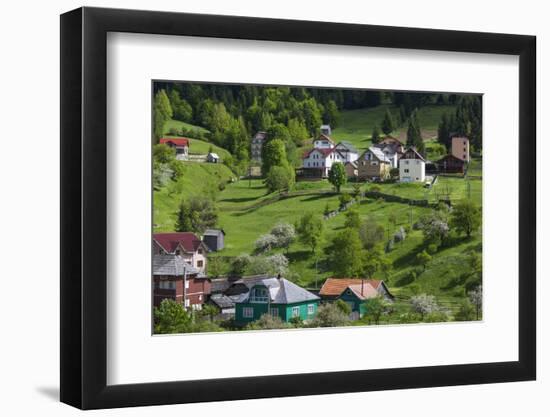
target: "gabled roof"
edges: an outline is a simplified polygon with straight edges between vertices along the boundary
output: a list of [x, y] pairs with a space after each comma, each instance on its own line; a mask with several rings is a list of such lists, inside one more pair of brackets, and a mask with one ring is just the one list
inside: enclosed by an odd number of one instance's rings
[[174, 255], [153, 255], [153, 275], [182, 276], [184, 275], [184, 271], [188, 275], [198, 275], [200, 271], [187, 263], [181, 257]]
[[329, 136], [324, 134], [320, 134], [315, 140], [314, 138], [314, 142], [318, 140], [326, 140], [333, 144], [334, 144], [334, 142]]
[[360, 157], [362, 160], [366, 153], [370, 153], [377, 159], [381, 162], [389, 163], [391, 162], [381, 149], [377, 148], [378, 147], [370, 146]]
[[175, 232], [171, 233], [153, 233], [153, 240], [157, 242], [166, 252], [171, 254], [174, 253], [177, 248], [179, 244], [188, 252], [193, 252], [197, 251], [200, 246], [206, 247], [203, 243], [194, 233], [190, 232]]
[[222, 229], [206, 229], [206, 230], [203, 235], [205, 236], [209, 235], [213, 236], [217, 236], [221, 234], [225, 235], [225, 231]]
[[234, 301], [230, 298], [222, 294], [212, 294], [210, 297], [210, 301], [220, 308], [233, 308], [235, 305]]
[[453, 160], [462, 164], [465, 164], [466, 162], [460, 158], [456, 157], [457, 156], [450, 154], [448, 154], [436, 161], [436, 163], [440, 163], [446, 160], [452, 159]]
[[334, 147], [337, 148], [340, 146], [343, 147], [349, 151], [352, 152], [356, 153], [358, 152], [356, 148], [355, 148], [353, 144], [347, 141], [341, 141]]
[[390, 144], [397, 144], [403, 146], [404, 146], [403, 142], [396, 138], [391, 136], [386, 136], [385, 138], [381, 139], [379, 143]]
[[374, 298], [380, 295], [376, 289], [368, 282], [364, 282], [361, 284], [356, 284], [348, 286], [343, 292], [348, 289], [354, 293], [359, 300], [366, 300], [364, 299]]
[[382, 280], [369, 279], [347, 278], [328, 278], [324, 283], [319, 293], [322, 296], [333, 296], [337, 297], [345, 290], [349, 287], [362, 286], [360, 285], [364, 284], [364, 286], [369, 286], [375, 290], [378, 290], [378, 287], [382, 284]]
[[255, 134], [254, 139], [256, 139], [265, 140], [267, 136], [267, 132], [263, 131], [259, 131]]
[[350, 165], [355, 168], [359, 167], [358, 166], [357, 161], [349, 161], [344, 164], [346, 165]]
[[[401, 159], [419, 159], [423, 161], [425, 161], [425, 159], [414, 147], [410, 147], [405, 150], [403, 155]], [[414, 158], [411, 158], [407, 157], [407, 153], [408, 153], [412, 151]]]
[[207, 155], [215, 159], [219, 159], [219, 157], [217, 153], [215, 153], [211, 152]]
[[330, 154], [334, 152], [339, 154], [342, 158], [345, 158], [337, 149], [333, 148], [313, 148], [305, 153], [303, 157], [303, 159], [307, 158], [315, 151], [316, 151], [322, 154], [325, 158], [329, 156]]
[[170, 143], [176, 146], [189, 146], [189, 139], [187, 138], [161, 138], [159, 141], [160, 144], [170, 144]]
[[249, 291], [255, 286], [262, 285], [268, 288], [270, 296], [270, 302], [276, 304], [289, 304], [307, 301], [312, 301], [319, 300], [319, 297], [291, 282], [283, 278], [274, 277], [267, 275], [246, 276], [236, 280], [232, 280], [227, 278], [215, 279], [212, 280], [212, 292], [225, 292], [232, 287], [245, 285], [248, 290], [246, 293], [227, 295], [235, 302], [244, 302], [248, 299]]

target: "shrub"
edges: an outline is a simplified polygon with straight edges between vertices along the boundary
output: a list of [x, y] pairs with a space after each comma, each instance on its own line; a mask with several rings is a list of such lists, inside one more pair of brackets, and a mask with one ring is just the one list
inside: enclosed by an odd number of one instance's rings
[[438, 246], [436, 244], [432, 243], [427, 246], [427, 252], [432, 255], [436, 253], [438, 249]]
[[352, 310], [349, 304], [344, 301], [340, 299], [338, 299], [335, 303], [335, 304], [341, 311], [347, 315], [351, 314]]
[[311, 323], [311, 327], [326, 327], [345, 326], [350, 324], [350, 320], [348, 316], [336, 305], [332, 303], [322, 304], [318, 309], [315, 317]]
[[350, 201], [351, 203], [352, 198], [350, 194], [346, 192], [344, 192], [339, 196], [340, 208], [344, 208]]
[[259, 237], [255, 242], [255, 247], [258, 252], [265, 252], [269, 251], [274, 247], [276, 247], [277, 243], [277, 239], [274, 235], [270, 234], [264, 234]]
[[425, 316], [439, 311], [439, 306], [438, 306], [434, 296], [429, 295], [425, 294], [421, 294], [416, 296], [411, 297], [410, 301], [411, 307], [413, 311], [421, 316], [421, 320], [424, 320]]
[[257, 320], [247, 325], [246, 329], [251, 330], [259, 330], [282, 329], [290, 327], [287, 323], [283, 322], [281, 318], [274, 316], [269, 315], [271, 314], [264, 314]]

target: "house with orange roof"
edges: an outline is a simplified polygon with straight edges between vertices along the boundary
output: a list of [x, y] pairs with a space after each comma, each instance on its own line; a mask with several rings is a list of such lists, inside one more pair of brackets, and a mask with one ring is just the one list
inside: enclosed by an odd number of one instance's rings
[[394, 298], [385, 284], [382, 280], [349, 278], [328, 278], [323, 285], [319, 292], [319, 296], [326, 301], [334, 301], [341, 300], [347, 303], [351, 307], [351, 319], [360, 319], [366, 312], [364, 302], [368, 299], [378, 297], [383, 297], [388, 301], [392, 302]]

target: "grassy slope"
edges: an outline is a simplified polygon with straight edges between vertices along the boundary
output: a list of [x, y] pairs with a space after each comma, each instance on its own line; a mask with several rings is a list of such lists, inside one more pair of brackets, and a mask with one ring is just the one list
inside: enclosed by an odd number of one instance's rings
[[168, 185], [160, 190], [155, 190], [154, 195], [154, 219], [155, 231], [173, 231], [175, 219], [179, 204], [181, 200], [190, 196], [194, 196], [213, 195], [217, 194], [219, 183], [226, 183], [236, 176], [231, 171], [227, 166], [220, 164], [194, 163], [192, 162], [181, 162], [185, 168], [183, 176], [176, 182], [171, 181]]
[[[352, 143], [359, 149], [365, 149], [371, 144], [370, 139], [374, 125], [377, 124], [379, 128], [384, 117], [386, 109], [389, 107], [393, 114], [397, 115], [398, 109], [394, 106], [382, 105], [374, 108], [345, 111], [341, 112], [341, 117], [338, 128], [334, 129], [331, 137], [336, 140], [346, 140]], [[455, 111], [455, 106], [443, 106], [431, 105], [420, 108], [418, 112], [419, 123], [422, 130], [422, 134], [425, 139], [430, 139], [437, 135], [437, 129], [441, 116], [445, 112], [450, 113]], [[406, 126], [397, 129], [391, 134], [406, 140]]]
[[170, 131], [171, 128], [175, 128], [179, 130], [183, 129], [188, 130], [197, 130], [206, 133], [208, 132], [208, 130], [202, 127], [194, 125], [177, 120], [172, 119], [172, 120], [167, 121], [164, 126], [164, 133], [168, 135]]
[[[327, 203], [332, 210], [338, 207], [338, 197], [334, 195], [315, 194], [316, 191], [328, 191], [331, 187], [326, 181], [297, 183], [296, 189], [300, 191], [309, 190], [313, 195], [299, 196], [277, 201], [274, 194], [267, 194], [261, 180], [244, 180], [228, 184], [222, 192], [217, 191], [219, 182], [227, 182], [234, 176], [228, 168], [222, 165], [184, 163], [186, 167], [185, 175], [178, 181], [155, 193], [154, 200], [155, 207], [154, 222], [158, 227], [154, 230], [163, 231], [172, 230], [178, 203], [182, 198], [192, 195], [216, 195], [220, 211], [219, 224], [226, 232], [226, 249], [217, 255], [233, 256], [243, 253], [250, 253], [258, 236], [267, 232], [280, 221], [293, 222], [306, 212], [311, 211], [321, 215]], [[421, 274], [414, 283], [407, 282], [410, 270], [415, 267], [413, 260], [422, 243], [422, 232], [411, 231], [407, 239], [401, 243], [388, 255], [394, 264], [394, 269], [387, 280], [393, 292], [406, 297], [416, 292], [425, 292], [436, 295], [441, 303], [454, 310], [464, 293], [462, 282], [457, 284], [457, 275], [466, 261], [466, 251], [481, 244], [481, 237], [477, 236], [469, 241], [457, 241], [455, 245], [434, 255], [433, 260], [426, 271]], [[429, 191], [414, 184], [381, 184], [382, 192], [417, 199], [428, 198], [431, 202], [447, 194], [455, 201], [469, 196], [481, 205], [481, 180], [470, 180], [470, 189], [464, 179], [440, 177], [438, 183]], [[380, 106], [374, 109], [348, 111], [342, 113], [341, 127], [333, 131], [333, 139], [352, 141], [360, 150], [370, 145], [370, 135], [375, 122], [379, 124], [384, 114], [386, 106]], [[414, 222], [429, 209], [366, 199], [356, 207], [363, 219], [371, 215], [391, 233], [396, 230], [387, 217], [390, 212], [397, 214], [397, 227]], [[321, 254], [318, 264], [309, 254], [309, 249], [298, 243], [293, 243], [289, 250], [290, 267], [297, 279], [298, 284], [311, 288], [320, 285], [325, 278], [333, 274], [323, 262]], [[429, 106], [419, 110], [419, 118], [426, 140], [434, 135], [442, 113], [453, 111], [452, 106]], [[324, 247], [334, 234], [343, 229], [345, 215], [341, 214], [325, 222]], [[191, 146], [196, 153], [207, 152], [210, 143], [193, 139]], [[481, 160], [475, 160], [472, 175], [481, 175]], [[393, 135], [403, 135], [403, 129], [399, 129]], [[173, 121], [166, 124], [174, 123], [182, 127], [182, 122]], [[225, 150], [215, 150], [223, 157]], [[264, 200], [270, 204], [256, 206]], [[346, 185], [345, 189], [350, 190], [352, 185]]]

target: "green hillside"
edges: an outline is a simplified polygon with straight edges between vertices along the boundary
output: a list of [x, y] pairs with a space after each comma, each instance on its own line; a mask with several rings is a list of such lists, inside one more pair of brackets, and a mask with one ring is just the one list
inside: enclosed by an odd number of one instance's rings
[[[346, 110], [341, 112], [339, 124], [337, 128], [332, 131], [332, 138], [337, 141], [344, 140], [351, 142], [359, 149], [366, 149], [371, 143], [370, 139], [375, 124], [380, 128], [387, 108], [389, 108], [395, 118], [399, 111], [398, 107], [387, 105], [383, 105], [372, 108], [366, 108], [354, 110]], [[430, 105], [419, 108], [417, 115], [424, 139], [429, 139], [437, 136], [437, 128], [443, 113], [451, 114], [455, 112], [455, 106], [445, 105]], [[406, 132], [407, 126], [405, 125], [392, 132], [393, 136], [400, 138], [403, 142], [406, 141]]]
[[220, 184], [225, 185], [236, 177], [231, 170], [226, 166], [222, 164], [215, 164], [188, 162], [181, 162], [185, 168], [182, 177], [175, 181], [170, 181], [168, 185], [159, 190], [155, 190], [154, 195], [154, 214], [153, 222], [155, 231], [173, 231], [178, 207], [182, 199], [194, 196], [209, 196], [214, 197], [219, 193]]

